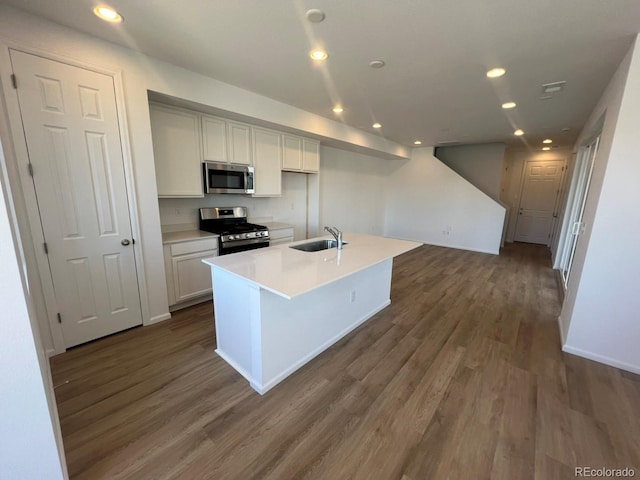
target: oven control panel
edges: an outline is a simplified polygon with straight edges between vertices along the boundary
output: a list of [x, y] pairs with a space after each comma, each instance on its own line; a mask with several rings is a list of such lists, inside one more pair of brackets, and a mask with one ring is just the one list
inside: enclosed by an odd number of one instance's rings
[[254, 232], [239, 233], [237, 234], [223, 235], [221, 238], [223, 242], [232, 241], [244, 240], [255, 239], [265, 239], [265, 240], [269, 238], [269, 231], [256, 231]]

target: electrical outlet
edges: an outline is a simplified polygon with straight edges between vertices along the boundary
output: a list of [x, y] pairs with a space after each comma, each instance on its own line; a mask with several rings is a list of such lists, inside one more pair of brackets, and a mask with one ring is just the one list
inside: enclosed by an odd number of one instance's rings
[[350, 302], [353, 303], [355, 302], [356, 298], [356, 291], [354, 290], [352, 290], [350, 294]]

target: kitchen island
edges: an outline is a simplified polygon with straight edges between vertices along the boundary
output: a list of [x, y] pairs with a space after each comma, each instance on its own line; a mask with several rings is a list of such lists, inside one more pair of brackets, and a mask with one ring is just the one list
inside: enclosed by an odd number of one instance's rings
[[217, 346], [216, 353], [246, 378], [257, 392], [263, 394], [379, 311], [389, 305], [393, 257], [418, 247], [420, 243], [362, 234], [344, 233], [345, 245], [341, 251], [334, 248], [313, 252], [300, 251], [290, 247], [319, 239], [312, 239], [202, 260], [211, 267], [214, 290], [214, 306]]

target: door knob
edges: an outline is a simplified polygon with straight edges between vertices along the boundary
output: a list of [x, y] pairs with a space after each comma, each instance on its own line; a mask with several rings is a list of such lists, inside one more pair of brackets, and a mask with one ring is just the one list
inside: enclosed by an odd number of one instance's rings
[[130, 243], [131, 242], [127, 239], [123, 239], [121, 242], [122, 245], [124, 246], [128, 246]]

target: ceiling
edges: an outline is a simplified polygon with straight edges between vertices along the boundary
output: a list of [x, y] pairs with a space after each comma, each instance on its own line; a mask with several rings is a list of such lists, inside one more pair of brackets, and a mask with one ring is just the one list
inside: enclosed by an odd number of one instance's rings
[[[117, 25], [104, 22], [93, 15], [94, 0], [0, 0], [4, 3], [166, 61], [283, 102], [379, 135], [407, 146], [420, 139], [425, 146], [453, 142], [464, 144], [499, 142], [539, 149], [543, 138], [552, 138], [555, 146], [571, 146], [640, 28], [640, 1], [636, 0], [314, 0], [108, 0], [124, 16], [124, 23]], [[566, 80], [565, 89], [542, 101], [542, 84]], [[322, 23], [310, 23], [304, 14], [310, 8], [322, 9], [327, 16]], [[309, 50], [320, 45], [330, 54], [327, 60], [316, 63], [309, 58]], [[498, 79], [486, 78], [486, 70], [497, 65], [505, 68], [508, 74]], [[376, 58], [386, 62], [385, 68], [373, 69], [367, 64]], [[516, 109], [504, 110], [499, 106], [508, 100], [518, 103]], [[346, 109], [341, 115], [334, 114], [331, 107], [338, 102]], [[513, 137], [516, 127], [526, 131], [523, 137]], [[376, 121], [383, 125], [378, 131], [370, 126]]]

